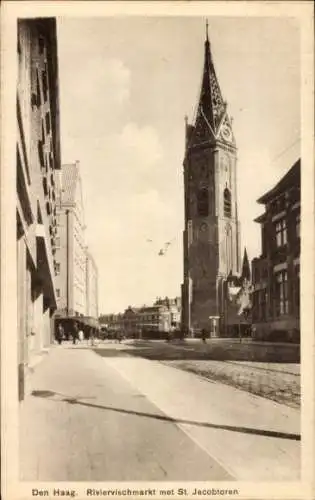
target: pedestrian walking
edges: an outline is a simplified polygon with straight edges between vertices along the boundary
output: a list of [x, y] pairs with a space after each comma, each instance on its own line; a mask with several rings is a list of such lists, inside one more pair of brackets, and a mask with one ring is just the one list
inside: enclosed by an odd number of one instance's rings
[[203, 344], [204, 343], [206, 343], [207, 332], [205, 328], [204, 327], [201, 331], [201, 336]]
[[72, 336], [73, 344], [75, 345], [78, 339], [78, 333], [79, 331], [77, 323], [75, 321], [73, 328], [73, 332]]
[[56, 339], [59, 345], [61, 345], [64, 338], [64, 330], [61, 324], [59, 324], [57, 328], [56, 337]]
[[91, 327], [90, 329], [89, 338], [90, 336], [91, 346], [93, 346], [95, 345], [95, 333], [94, 328]]
[[82, 329], [80, 329], [78, 333], [78, 338], [81, 343], [84, 339], [84, 333]]

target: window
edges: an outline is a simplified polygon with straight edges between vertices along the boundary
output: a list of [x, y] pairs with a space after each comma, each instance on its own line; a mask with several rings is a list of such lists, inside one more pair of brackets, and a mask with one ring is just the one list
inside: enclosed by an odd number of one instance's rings
[[60, 263], [56, 262], [55, 265], [55, 274], [58, 275], [60, 274]]
[[287, 229], [286, 220], [284, 219], [280, 219], [282, 220], [277, 221], [275, 226], [276, 232], [276, 241], [277, 247], [280, 247], [286, 245], [287, 241]]
[[43, 187], [45, 196], [49, 195], [48, 194], [48, 186], [46, 177], [43, 177]]
[[275, 309], [276, 316], [287, 314], [289, 305], [288, 302], [288, 290], [287, 271], [285, 270], [279, 272], [275, 274]]
[[224, 216], [230, 218], [231, 216], [231, 194], [228, 188], [225, 188], [224, 193]]
[[44, 54], [45, 42], [45, 40], [43, 36], [39, 36], [38, 42], [39, 44], [39, 52], [40, 54]]
[[42, 73], [42, 86], [43, 90], [44, 102], [46, 102], [48, 97], [48, 93], [47, 76], [47, 67], [45, 63], [45, 69]]
[[45, 161], [43, 147], [43, 142], [39, 140], [38, 141], [38, 151], [40, 163], [41, 168], [44, 168], [45, 166]]
[[204, 188], [203, 188], [198, 191], [197, 196], [197, 205], [198, 215], [203, 217], [207, 217], [209, 213], [209, 200], [208, 189]]
[[46, 113], [45, 119], [46, 121], [46, 129], [48, 135], [50, 132], [50, 114], [48, 110]]
[[60, 298], [60, 290], [58, 287], [56, 290], [56, 297], [59, 298]]
[[295, 233], [297, 238], [300, 238], [300, 215], [299, 213], [296, 217], [295, 226]]

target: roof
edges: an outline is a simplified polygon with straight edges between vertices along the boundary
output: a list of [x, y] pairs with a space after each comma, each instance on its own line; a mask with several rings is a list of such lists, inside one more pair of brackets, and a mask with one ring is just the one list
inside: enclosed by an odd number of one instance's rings
[[154, 305], [142, 307], [140, 312], [143, 312], [158, 311], [162, 309], [163, 310], [167, 309], [168, 308], [164, 305], [166, 304], [154, 304]]
[[133, 307], [129, 306], [124, 312], [123, 315], [125, 315], [131, 312], [134, 314], [137, 314], [140, 310], [140, 308]]
[[75, 203], [75, 196], [77, 183], [79, 176], [79, 171], [77, 163], [69, 164], [62, 165], [62, 203]]
[[280, 180], [273, 188], [260, 197], [257, 201], [258, 203], [265, 204], [267, 203], [278, 195], [286, 190], [287, 188], [295, 185], [300, 186], [300, 179], [301, 171], [300, 173], [301, 162], [299, 158], [295, 163], [290, 169]]
[[203, 73], [201, 89], [196, 115], [193, 126], [186, 124], [186, 136], [188, 148], [195, 145], [210, 141], [217, 141], [219, 129], [226, 135], [220, 135], [220, 140], [226, 141], [231, 145], [235, 146], [234, 136], [232, 132], [231, 121], [227, 113], [227, 105], [223, 98], [216, 73], [214, 66], [208, 34], [208, 26], [205, 44]]
[[241, 279], [246, 279], [249, 281], [251, 277], [250, 267], [247, 252], [246, 248], [245, 246], [244, 252], [242, 268]]
[[264, 213], [260, 215], [254, 219], [254, 222], [262, 223], [267, 219], [267, 215], [268, 214]]

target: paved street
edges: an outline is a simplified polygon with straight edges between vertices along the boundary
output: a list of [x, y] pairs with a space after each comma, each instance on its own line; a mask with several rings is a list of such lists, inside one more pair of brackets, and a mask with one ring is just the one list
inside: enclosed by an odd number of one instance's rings
[[300, 408], [301, 401], [300, 364], [294, 361], [299, 360], [299, 346], [262, 343], [253, 343], [244, 339], [241, 344], [237, 340], [219, 339], [210, 339], [205, 345], [198, 341], [192, 341], [168, 343], [156, 341], [137, 341], [137, 354], [144, 356], [148, 359], [157, 359], [170, 366], [193, 372], [206, 378], [224, 383], [270, 399], [279, 403], [285, 404], [294, 408]]
[[122, 344], [105, 343], [93, 348], [82, 346], [55, 346], [36, 368], [32, 378], [32, 392], [21, 405], [20, 446], [21, 478], [25, 480], [59, 481], [138, 480], [274, 480], [295, 480], [299, 478], [300, 428], [298, 411], [219, 383], [210, 382], [195, 375], [140, 356], [137, 346]]

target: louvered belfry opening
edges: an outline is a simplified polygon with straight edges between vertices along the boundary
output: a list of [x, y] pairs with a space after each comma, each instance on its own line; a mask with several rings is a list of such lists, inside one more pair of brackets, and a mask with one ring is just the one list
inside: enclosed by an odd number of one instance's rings
[[227, 188], [225, 188], [224, 193], [224, 216], [230, 218], [231, 216], [231, 193], [229, 189]]

